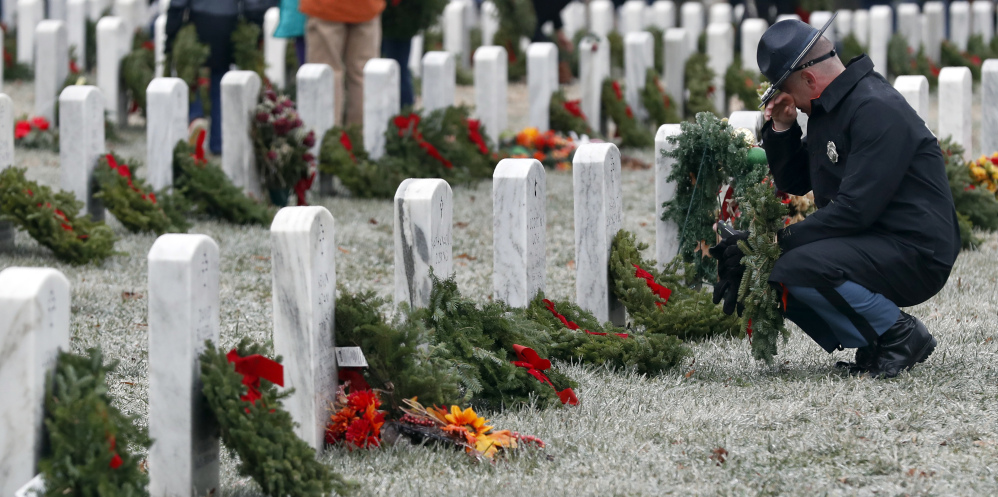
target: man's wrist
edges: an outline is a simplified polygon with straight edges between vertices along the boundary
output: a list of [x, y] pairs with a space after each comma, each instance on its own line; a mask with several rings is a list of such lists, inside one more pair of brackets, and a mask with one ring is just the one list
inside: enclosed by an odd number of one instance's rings
[[784, 127], [779, 127], [781, 126], [779, 122], [773, 119], [772, 124], [772, 128], [774, 132], [780, 133], [788, 131], [791, 127], [792, 127], [793, 123], [789, 124]]

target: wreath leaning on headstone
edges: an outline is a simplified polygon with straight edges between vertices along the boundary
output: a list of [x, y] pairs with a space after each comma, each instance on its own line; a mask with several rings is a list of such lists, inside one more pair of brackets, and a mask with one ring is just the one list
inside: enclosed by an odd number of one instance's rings
[[582, 111], [580, 100], [567, 100], [563, 91], [559, 89], [552, 94], [549, 107], [550, 125], [550, 129], [567, 134], [572, 131], [578, 135], [593, 135], [593, 131], [588, 124], [586, 117]]
[[641, 91], [641, 101], [643, 106], [649, 114], [649, 120], [653, 123], [657, 125], [680, 122], [682, 119], [675, 107], [673, 97], [666, 93], [658, 76], [659, 72], [656, 69], [650, 68], [646, 71], [646, 79], [644, 88]]
[[638, 123], [629, 105], [624, 100], [622, 86], [616, 81], [608, 78], [602, 83], [601, 98], [602, 114], [613, 121], [616, 127], [616, 133], [621, 139], [621, 147], [628, 147], [643, 148], [653, 146], [654, 138], [650, 130]]
[[104, 365], [100, 349], [90, 349], [85, 356], [60, 351], [57, 363], [48, 383], [45, 399], [45, 428], [49, 445], [38, 464], [46, 486], [46, 495], [115, 495], [125, 497], [146, 497], [148, 480], [142, 455], [132, 451], [146, 452], [151, 444], [147, 431], [136, 424], [136, 417], [126, 415], [116, 408], [108, 392], [107, 375], [115, 369], [116, 362]]
[[89, 215], [79, 215], [83, 204], [77, 201], [73, 193], [63, 191], [53, 192], [51, 188], [26, 179], [24, 168], [10, 167], [0, 173], [0, 219], [9, 221], [30, 234], [38, 243], [51, 249], [58, 259], [76, 265], [102, 261], [113, 254], [115, 238], [110, 228], [103, 223], [91, 220]]
[[95, 197], [101, 199], [105, 207], [132, 233], [151, 232], [160, 235], [170, 232], [184, 233], [189, 229], [189, 224], [186, 220], [183, 211], [185, 202], [164, 191], [157, 194], [141, 178], [132, 175], [132, 170], [138, 166], [134, 160], [126, 161], [112, 152], [100, 157], [94, 172], [94, 179], [98, 187]]
[[155, 76], [155, 48], [153, 42], [141, 29], [134, 33], [131, 51], [123, 57], [120, 64], [121, 78], [132, 102], [132, 109], [139, 110], [144, 114], [146, 110], [146, 89]]
[[209, 340], [200, 358], [203, 390], [209, 408], [217, 420], [222, 442], [239, 456], [238, 470], [240, 474], [253, 478], [267, 496], [322, 496], [334, 491], [339, 494], [347, 493], [357, 485], [345, 479], [317, 460], [315, 451], [294, 433], [294, 424], [290, 415], [283, 407], [282, 400], [291, 394], [290, 390], [279, 393], [273, 383], [283, 384], [283, 368], [278, 357], [276, 361], [263, 357], [264, 347], [245, 338], [227, 354], [219, 350]]

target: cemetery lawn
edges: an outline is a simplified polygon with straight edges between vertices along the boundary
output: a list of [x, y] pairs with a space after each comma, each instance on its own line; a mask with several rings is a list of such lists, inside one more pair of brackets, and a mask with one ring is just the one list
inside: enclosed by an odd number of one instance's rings
[[[336, 448], [321, 457], [335, 469], [361, 483], [364, 495], [575, 495], [930, 494], [998, 494], [998, 328], [997, 319], [998, 236], [989, 235], [980, 250], [962, 254], [946, 288], [929, 302], [908, 310], [923, 320], [941, 344], [927, 363], [893, 381], [854, 379], [833, 370], [834, 361], [851, 359], [851, 351], [827, 355], [796, 328], [772, 367], [752, 361], [746, 341], [724, 337], [691, 345], [696, 359], [665, 375], [651, 378], [594, 367], [568, 366], [564, 370], [580, 383], [578, 407], [541, 410], [526, 408], [486, 414], [494, 426], [540, 437], [549, 445], [544, 451], [528, 451], [493, 464], [476, 462], [454, 450], [400, 445], [367, 451]], [[122, 253], [99, 267], [61, 265], [23, 233], [18, 233], [14, 252], [0, 253], [0, 268], [17, 265], [58, 267], [69, 278], [72, 289], [72, 348], [78, 352], [95, 345], [121, 364], [109, 383], [120, 408], [145, 420], [147, 408], [147, 253], [156, 237], [130, 234], [112, 219]], [[242, 336], [269, 342], [272, 318], [269, 232], [261, 227], [244, 228], [211, 222], [197, 222], [191, 232], [207, 234], [219, 242], [221, 258], [221, 346], [230, 347]], [[320, 199], [336, 218], [337, 283], [349, 292], [371, 289], [390, 297], [393, 283], [392, 202], [338, 198]], [[468, 295], [487, 300], [492, 289], [491, 181], [454, 188], [454, 261], [459, 288]], [[548, 295], [574, 299], [572, 174], [548, 171]], [[624, 171], [624, 226], [650, 244], [654, 237], [653, 176], [647, 171]], [[228, 495], [257, 495], [255, 484], [236, 474], [234, 460], [226, 453], [223, 463], [223, 492]], [[39, 166], [30, 173], [49, 178], [54, 168]]]

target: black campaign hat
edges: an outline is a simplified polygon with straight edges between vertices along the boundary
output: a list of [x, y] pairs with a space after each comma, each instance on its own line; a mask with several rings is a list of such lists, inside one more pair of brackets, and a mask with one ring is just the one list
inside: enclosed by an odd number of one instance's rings
[[775, 24], [766, 31], [761, 38], [757, 50], [757, 61], [761, 71], [773, 84], [763, 97], [760, 108], [764, 107], [776, 94], [776, 91], [800, 63], [804, 57], [833, 22], [838, 13], [834, 13], [820, 30], [813, 27], [799, 20], [793, 19], [781, 21]]

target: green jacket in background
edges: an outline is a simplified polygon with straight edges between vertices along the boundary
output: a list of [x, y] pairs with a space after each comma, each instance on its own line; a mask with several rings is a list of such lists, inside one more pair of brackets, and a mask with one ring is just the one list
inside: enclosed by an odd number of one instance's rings
[[438, 20], [449, 0], [388, 0], [382, 16], [382, 35], [384, 39], [399, 40], [409, 40], [420, 31], [430, 27]]

